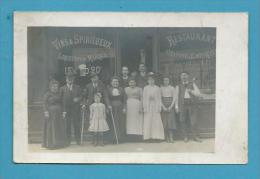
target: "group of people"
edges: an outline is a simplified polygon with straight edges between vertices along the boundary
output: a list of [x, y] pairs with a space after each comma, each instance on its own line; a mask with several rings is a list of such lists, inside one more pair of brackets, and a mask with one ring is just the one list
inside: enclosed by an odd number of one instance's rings
[[186, 143], [189, 139], [189, 131], [191, 131], [191, 136], [194, 141], [201, 142], [197, 128], [196, 105], [196, 100], [200, 95], [200, 91], [194, 81], [190, 81], [188, 72], [182, 72], [180, 75], [180, 84], [175, 87], [171, 84], [171, 78], [168, 76], [163, 76], [161, 85], [156, 84], [156, 75], [152, 72], [147, 73], [146, 68], [144, 64], [139, 64], [139, 73], [133, 73], [129, 76], [129, 71], [126, 66], [122, 67], [122, 74], [120, 77], [116, 76], [112, 77], [110, 85], [106, 85], [99, 80], [98, 74], [91, 73], [91, 82], [82, 89], [78, 85], [74, 83], [75, 74], [70, 70], [66, 75], [66, 84], [59, 88], [59, 82], [55, 80], [51, 80], [49, 86], [49, 91], [45, 94], [44, 101], [44, 115], [45, 119], [44, 126], [44, 134], [43, 147], [53, 149], [70, 146], [73, 128], [76, 143], [80, 145], [84, 125], [86, 120], [88, 125], [87, 130], [93, 134], [93, 145], [104, 145], [104, 139], [113, 142], [122, 142], [134, 140], [157, 141], [165, 140], [172, 143], [174, 142], [173, 131], [177, 129], [177, 116], [179, 116], [181, 134]]

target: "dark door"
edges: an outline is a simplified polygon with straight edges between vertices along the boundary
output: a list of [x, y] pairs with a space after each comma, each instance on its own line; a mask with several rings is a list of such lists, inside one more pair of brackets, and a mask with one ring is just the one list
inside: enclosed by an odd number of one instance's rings
[[121, 57], [122, 63], [121, 61], [121, 66], [127, 66], [131, 72], [136, 71], [138, 71], [138, 67], [141, 62], [145, 63], [147, 67], [147, 71], [151, 71], [153, 68], [153, 62], [152, 64], [153, 55], [152, 51], [153, 47], [153, 29], [149, 28], [150, 29], [144, 28], [126, 28], [121, 31], [120, 36], [120, 47]]

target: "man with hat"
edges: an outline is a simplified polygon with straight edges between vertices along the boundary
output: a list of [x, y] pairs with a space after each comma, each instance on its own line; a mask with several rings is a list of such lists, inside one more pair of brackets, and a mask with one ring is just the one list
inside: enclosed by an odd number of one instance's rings
[[87, 106], [84, 106], [86, 105], [88, 106], [90, 106], [94, 101], [94, 94], [99, 92], [100, 93], [102, 94], [103, 98], [102, 104], [103, 102], [107, 107], [109, 106], [109, 102], [107, 93], [105, 85], [99, 80], [99, 76], [95, 73], [93, 71], [90, 75], [91, 78], [91, 82], [88, 84], [86, 86], [84, 90], [84, 104], [85, 104], [83, 107], [85, 108]]
[[60, 90], [63, 107], [63, 117], [66, 118], [66, 130], [69, 143], [71, 142], [71, 132], [73, 126], [75, 137], [76, 142], [79, 146], [80, 144], [80, 106], [82, 98], [82, 92], [79, 86], [75, 84], [74, 85], [75, 73], [72, 68], [66, 72], [66, 83]]

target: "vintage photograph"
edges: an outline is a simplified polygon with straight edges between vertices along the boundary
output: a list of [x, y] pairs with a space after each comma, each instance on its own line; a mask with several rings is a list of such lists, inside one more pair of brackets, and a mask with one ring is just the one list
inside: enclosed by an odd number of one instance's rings
[[50, 152], [50, 150], [61, 150], [65, 152], [197, 152], [214, 152], [215, 122], [215, 95], [216, 73], [216, 28], [207, 27], [197, 28], [184, 27], [163, 28], [149, 27], [145, 28], [73, 27], [28, 27], [27, 31], [28, 47], [28, 126], [29, 150], [35, 152]]
[[14, 22], [14, 162], [51, 163], [247, 163], [247, 14], [196, 13], [30, 13], [16, 12]]

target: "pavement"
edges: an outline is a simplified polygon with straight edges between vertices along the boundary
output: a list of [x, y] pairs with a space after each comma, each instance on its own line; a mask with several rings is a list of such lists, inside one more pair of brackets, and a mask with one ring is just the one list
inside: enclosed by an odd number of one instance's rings
[[41, 144], [29, 144], [29, 150], [30, 152], [45, 153], [43, 152], [48, 153], [51, 151], [51, 153], [56, 153], [54, 152], [60, 153], [60, 152], [64, 153], [68, 152], [69, 153], [80, 153], [103, 152], [110, 153], [139, 152], [174, 152], [178, 153], [183, 152], [181, 153], [189, 152], [212, 153], [214, 152], [214, 148], [215, 142], [214, 138], [209, 138], [211, 139], [202, 139], [201, 143], [193, 141], [190, 141], [186, 143], [185, 142], [180, 140], [173, 143], [168, 143], [164, 141], [162, 142], [152, 143], [142, 142], [114, 144], [107, 144], [104, 146], [94, 146], [89, 142], [85, 142], [81, 145], [77, 145], [72, 143], [70, 146], [65, 148], [53, 150], [49, 150], [41, 147]]

